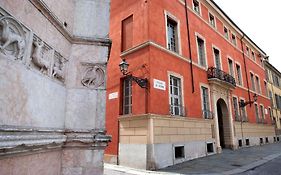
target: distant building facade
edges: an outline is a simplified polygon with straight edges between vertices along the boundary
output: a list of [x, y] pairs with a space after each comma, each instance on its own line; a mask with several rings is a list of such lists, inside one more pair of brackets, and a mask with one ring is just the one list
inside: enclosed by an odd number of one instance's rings
[[[196, 0], [165, 0], [133, 0], [127, 1], [113, 0], [111, 4], [111, 11], [110, 36], [113, 41], [112, 52], [108, 67], [108, 79], [106, 121], [107, 130], [114, 137], [106, 150], [106, 161], [128, 166], [146, 169], [157, 169], [196, 158], [210, 155], [221, 152], [223, 148], [236, 148], [274, 142], [275, 133], [269, 113], [270, 105], [270, 100], [266, 93], [267, 89], [264, 85], [265, 77], [264, 60], [266, 53], [261, 49], [211, 0], [202, 1]], [[121, 59], [129, 63], [128, 73], [124, 75], [118, 70]], [[141, 88], [132, 76], [148, 80], [148, 88]], [[253, 101], [256, 94], [258, 101]]]
[[[273, 123], [275, 124], [276, 130], [276, 135], [279, 136], [281, 135], [281, 83], [280, 81], [281, 77], [281, 73], [271, 64], [270, 63], [268, 59], [265, 62], [266, 79], [267, 83], [268, 93], [268, 97], [270, 98], [271, 102], [271, 108], [269, 111], [272, 118]], [[279, 139], [278, 137], [275, 139]]]
[[103, 174], [103, 160], [104, 150], [110, 140], [105, 131], [105, 112], [106, 78], [107, 63], [110, 51], [111, 41], [108, 37], [109, 27], [110, 0], [61, 0], [57, 1], [45, 0], [0, 0], [0, 7], [0, 175], [76, 175]]

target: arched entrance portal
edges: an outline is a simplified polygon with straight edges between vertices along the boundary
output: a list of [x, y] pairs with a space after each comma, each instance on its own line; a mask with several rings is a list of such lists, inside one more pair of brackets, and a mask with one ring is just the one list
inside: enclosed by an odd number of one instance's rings
[[222, 148], [230, 148], [232, 147], [231, 136], [230, 119], [227, 105], [223, 99], [219, 99], [217, 102], [217, 110], [218, 120], [219, 132], [220, 144]]

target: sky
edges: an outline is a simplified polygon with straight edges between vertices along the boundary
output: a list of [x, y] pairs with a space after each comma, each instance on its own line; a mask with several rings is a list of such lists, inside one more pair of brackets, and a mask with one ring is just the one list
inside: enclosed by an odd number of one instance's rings
[[281, 1], [279, 0], [225, 0], [214, 0], [221, 8], [238, 26], [241, 29], [269, 56], [269, 62], [274, 66], [281, 72], [281, 55], [278, 53], [281, 53], [281, 7]]

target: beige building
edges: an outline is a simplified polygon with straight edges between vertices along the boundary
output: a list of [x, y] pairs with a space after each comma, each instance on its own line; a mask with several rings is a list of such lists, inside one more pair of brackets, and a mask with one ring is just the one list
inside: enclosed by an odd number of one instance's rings
[[109, 18], [110, 0], [0, 0], [0, 7], [0, 175], [99, 175], [103, 174], [103, 160], [104, 150], [111, 138], [105, 132], [105, 113], [106, 77], [107, 63], [111, 46], [111, 41], [108, 37], [109, 29]]
[[271, 100], [271, 104], [272, 108], [270, 112], [270, 113], [272, 116], [272, 120], [275, 125], [276, 129], [276, 135], [281, 135], [281, 73], [271, 64], [270, 64], [268, 58], [265, 62], [266, 80], [267, 78], [268, 86], [267, 84], [268, 92], [268, 96], [269, 96]]

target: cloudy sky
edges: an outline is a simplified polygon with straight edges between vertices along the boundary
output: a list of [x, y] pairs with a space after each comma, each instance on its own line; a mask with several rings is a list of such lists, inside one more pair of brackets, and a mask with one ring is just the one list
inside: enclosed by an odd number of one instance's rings
[[214, 0], [239, 27], [241, 29], [264, 51], [266, 52], [269, 57], [270, 63], [273, 64], [281, 73], [281, 43], [280, 45], [281, 37], [281, 8], [281, 0], [269, 0], [265, 1], [261, 0]]

